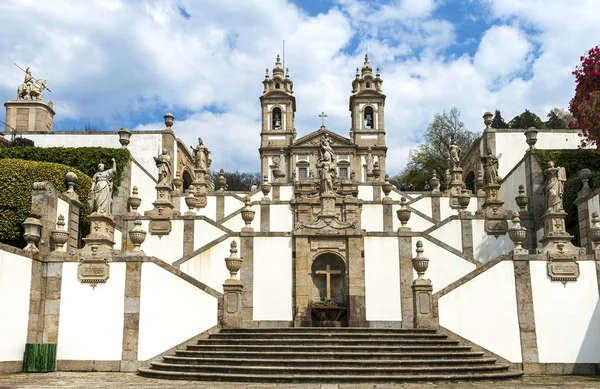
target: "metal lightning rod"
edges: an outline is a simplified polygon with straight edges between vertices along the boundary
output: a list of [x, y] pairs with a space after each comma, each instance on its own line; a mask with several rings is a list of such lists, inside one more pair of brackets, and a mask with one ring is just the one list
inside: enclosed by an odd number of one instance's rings
[[[26, 73], [26, 71], [17, 64], [13, 62], [14, 65], [21, 70]], [[49, 90], [47, 91], [52, 92], [48, 87], [44, 87], [44, 89]], [[32, 75], [32, 79], [37, 82], [37, 78], [36, 80]]]
[[283, 68], [285, 72], [285, 40], [283, 40], [283, 47], [282, 51], [283, 63]]

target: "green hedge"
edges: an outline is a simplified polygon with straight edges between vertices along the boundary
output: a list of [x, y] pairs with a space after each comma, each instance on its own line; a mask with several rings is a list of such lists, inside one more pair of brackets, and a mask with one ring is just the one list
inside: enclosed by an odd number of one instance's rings
[[58, 192], [66, 191], [65, 178], [66, 173], [71, 171], [77, 174], [78, 180], [75, 189], [82, 203], [82, 208], [80, 214], [80, 223], [81, 233], [85, 235], [89, 229], [89, 224], [87, 220], [88, 210], [88, 194], [91, 187], [91, 178], [84, 173], [72, 167], [55, 163], [31, 161], [19, 159], [0, 159], [0, 242], [23, 248], [25, 243], [22, 237], [22, 222], [29, 216], [32, 196], [32, 187], [34, 182], [51, 182]]
[[58, 147], [12, 147], [0, 149], [0, 159], [6, 158], [58, 163], [72, 167], [81, 171], [91, 177], [97, 172], [98, 163], [103, 163], [108, 170], [112, 165], [111, 158], [115, 159], [117, 166], [117, 173], [114, 177], [113, 191], [116, 193], [120, 185], [122, 172], [130, 158], [129, 150], [125, 148], [118, 149], [98, 147], [80, 147], [76, 148]]
[[566, 221], [566, 229], [574, 235], [578, 232], [577, 224], [578, 224], [577, 208], [574, 202], [582, 185], [578, 177], [578, 173], [581, 169], [588, 168], [593, 172], [589, 185], [592, 188], [600, 187], [600, 153], [594, 150], [590, 150], [571, 149], [569, 150], [537, 150], [534, 155], [541, 168], [546, 169], [548, 161], [553, 161], [556, 166], [565, 168], [567, 176], [567, 180], [564, 187], [563, 202], [564, 209], [568, 214]]

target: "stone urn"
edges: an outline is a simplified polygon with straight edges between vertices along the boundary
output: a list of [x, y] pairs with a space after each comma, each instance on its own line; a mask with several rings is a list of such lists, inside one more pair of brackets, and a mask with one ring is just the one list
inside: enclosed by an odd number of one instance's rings
[[224, 175], [224, 170], [222, 169], [220, 169], [219, 174], [218, 180], [217, 180], [219, 188], [219, 191], [225, 191], [227, 188], [227, 181], [225, 176]]
[[519, 185], [518, 192], [519, 194], [515, 197], [515, 201], [518, 206], [519, 206], [520, 210], [521, 211], [525, 211], [526, 208], [528, 204], [528, 196], [525, 195], [524, 185]]
[[73, 172], [67, 172], [65, 176], [65, 182], [67, 186], [67, 190], [66, 192], [67, 196], [72, 197], [75, 193], [74, 188], [78, 180], [78, 176]]
[[245, 207], [242, 209], [241, 214], [243, 220], [244, 220], [246, 228], [250, 228], [251, 223], [253, 220], [255, 215], [255, 211], [251, 209], [251, 202], [249, 197], [245, 197]]
[[134, 228], [129, 231], [129, 235], [130, 239], [134, 246], [132, 251], [136, 251], [141, 252], [141, 245], [145, 240], [147, 233], [146, 231], [142, 229], [141, 224], [142, 226], [142, 221], [138, 219], [134, 221]]
[[173, 127], [174, 119], [174, 115], [170, 113], [166, 113], [164, 116], [164, 123], [167, 129], [171, 130], [172, 125]]
[[535, 150], [534, 146], [537, 142], [537, 140], [538, 130], [534, 127], [529, 127], [524, 133], [526, 137], [526, 141], [529, 146], [529, 150]]
[[470, 191], [466, 189], [462, 189], [461, 193], [458, 197], [458, 203], [462, 211], [466, 211], [467, 208], [470, 202]]
[[126, 128], [121, 128], [118, 132], [119, 137], [119, 141], [120, 143], [123, 148], [127, 147], [130, 142], [130, 138], [132, 134], [131, 131]]
[[226, 266], [230, 274], [230, 280], [237, 280], [236, 276], [241, 267], [242, 263], [242, 259], [237, 254], [238, 250], [237, 249], [237, 242], [232, 240], [230, 247], [230, 256], [225, 259]]
[[591, 224], [592, 224], [588, 232], [588, 236], [590, 240], [594, 243], [594, 247], [597, 247], [600, 243], [600, 218], [598, 212], [593, 212], [592, 215]]
[[381, 170], [378, 161], [375, 161], [373, 169], [373, 175], [376, 180], [378, 180], [381, 174]]
[[23, 250], [38, 254], [39, 250], [37, 246], [41, 236], [42, 223], [40, 222], [38, 217], [31, 215], [22, 224], [24, 228], [24, 233], [23, 237], [27, 244]]
[[428, 268], [429, 260], [428, 258], [423, 256], [424, 249], [423, 248], [423, 244], [421, 240], [416, 242], [417, 250], [416, 248], [417, 256], [411, 260], [414, 268], [418, 275], [418, 280], [423, 280], [425, 272]]
[[184, 214], [187, 215], [191, 215], [193, 216], [197, 214], [193, 210], [198, 207], [199, 200], [191, 190], [188, 194], [185, 198], [185, 202], [188, 207], [188, 211]]
[[174, 178], [172, 180], [175, 191], [173, 192], [177, 193], [181, 193], [181, 189], [183, 185], [183, 181], [181, 178], [181, 174], [178, 172]]
[[142, 200], [138, 195], [138, 188], [137, 186], [133, 186], [132, 191], [132, 196], [129, 197], [127, 201], [128, 205], [131, 207], [131, 211], [137, 213], [138, 211], [137, 210], [140, 205]]
[[263, 194], [264, 197], [267, 197], [270, 192], [272, 187], [268, 180], [267, 176], [263, 176], [263, 181], [261, 185], [261, 190]]
[[435, 193], [439, 192], [439, 189], [440, 181], [435, 171], [433, 171], [433, 175], [429, 182], [430, 185], [433, 193]]
[[67, 230], [65, 230], [65, 217], [61, 214], [58, 216], [57, 227], [55, 230], [51, 231], [51, 238], [55, 246], [54, 251], [62, 251], [63, 247], [69, 238], [69, 234]]
[[508, 230], [509, 237], [515, 246], [514, 251], [516, 253], [524, 250], [522, 244], [526, 236], [526, 232], [527, 232], [526, 228], [522, 227], [520, 224], [520, 219], [517, 215], [512, 219], [513, 225]]
[[385, 197], [388, 197], [392, 190], [393, 186], [389, 181], [389, 176], [390, 175], [386, 174], [384, 180], [384, 184], [382, 185], [382, 189], [385, 195]]
[[407, 200], [404, 196], [401, 199], [401, 208], [397, 210], [397, 216], [399, 220], [401, 223], [401, 228], [405, 228], [407, 223], [410, 218], [411, 214], [411, 209], [410, 211], [407, 207]]

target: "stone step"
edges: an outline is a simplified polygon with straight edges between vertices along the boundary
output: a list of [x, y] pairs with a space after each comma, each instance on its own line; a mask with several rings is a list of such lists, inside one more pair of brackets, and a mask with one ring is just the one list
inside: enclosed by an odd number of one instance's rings
[[427, 373], [418, 375], [414, 374], [364, 375], [339, 375], [334, 373], [314, 375], [310, 374], [297, 375], [283, 374], [241, 374], [186, 372], [157, 370], [146, 368], [141, 368], [137, 371], [140, 375], [155, 378], [190, 380], [252, 382], [281, 382], [285, 383], [326, 382], [367, 382], [371, 383], [390, 382], [423, 381], [460, 380], [461, 381], [503, 379], [517, 378], [523, 375], [521, 371], [506, 370], [493, 372], [457, 372], [449, 374], [433, 374]]
[[288, 358], [258, 358], [263, 356], [258, 354], [256, 358], [212, 357], [195, 357], [167, 356], [163, 357], [164, 361], [171, 364], [196, 364], [209, 365], [232, 364], [239, 366], [257, 365], [266, 364], [272, 366], [289, 366], [314, 365], [331, 367], [336, 366], [410, 366], [426, 365], [431, 366], [460, 365], [464, 366], [476, 364], [492, 364], [496, 362], [495, 358], [467, 358], [435, 359], [436, 358], [427, 359], [331, 359], [311, 357], [299, 357], [295, 355]]
[[443, 351], [409, 352], [404, 351], [386, 352], [380, 352], [340, 351], [336, 352], [328, 351], [280, 351], [276, 352], [270, 351], [237, 351], [219, 350], [215, 351], [211, 350], [176, 350], [175, 355], [179, 357], [202, 358], [217, 358], [224, 357], [251, 358], [267, 358], [271, 359], [288, 358], [304, 358], [342, 360], [365, 359], [370, 359], [393, 360], [400, 359], [404, 360], [417, 359], [452, 359], [461, 358], [470, 359], [481, 358], [484, 354], [483, 352], [471, 351]]
[[[191, 372], [210, 372], [228, 374], [259, 374], [270, 375], [274, 374], [323, 375], [331, 374], [331, 370], [325, 369], [321, 366], [317, 364], [310, 366], [273, 366], [269, 365], [265, 366], [258, 365], [252, 366], [243, 366], [222, 364], [218, 365], [192, 364], [176, 364], [161, 362], [154, 362], [150, 364], [154, 370], [161, 370]], [[497, 364], [476, 364], [478, 365], [439, 366], [335, 366], [335, 374], [340, 376], [349, 375], [378, 375], [429, 374], [440, 374], [490, 372], [504, 371], [508, 370], [509, 365]]]
[[240, 329], [226, 328], [220, 329], [219, 333], [225, 334], [234, 333], [248, 334], [253, 333], [294, 333], [298, 332], [323, 333], [358, 333], [403, 334], [413, 333], [432, 334], [436, 333], [435, 329], [396, 328], [379, 328], [357, 327], [265, 327], [261, 328], [256, 328]]
[[[403, 351], [408, 352], [431, 351], [467, 351], [471, 349], [471, 346], [449, 345], [408, 345], [404, 346], [400, 345], [342, 345], [333, 343], [325, 347], [329, 351], [359, 351], [376, 353], [384, 351]], [[306, 345], [298, 344], [290, 345], [270, 344], [266, 345], [248, 344], [202, 344], [186, 346], [188, 350], [204, 351], [202, 350], [211, 351], [223, 350], [234, 351], [309, 351], [320, 352], [324, 351], [324, 345]]]
[[262, 332], [260, 333], [221, 333], [211, 334], [209, 339], [300, 339], [315, 338], [338, 339], [378, 339], [393, 340], [416, 339], [447, 339], [446, 335], [431, 333], [402, 333], [398, 334], [394, 333], [369, 333], [351, 332], [327, 333], [309, 332], [287, 333]]
[[342, 346], [348, 346], [352, 345], [357, 346], [416, 346], [441, 345], [440, 346], [458, 345], [459, 341], [443, 339], [403, 339], [399, 340], [361, 339], [332, 339], [326, 338], [322, 339], [316, 338], [306, 338], [304, 339], [210, 339], [200, 340], [197, 344], [204, 345], [235, 345], [241, 347], [251, 345], [263, 345], [268, 346], [272, 345], [283, 346], [301, 345], [308, 346], [320, 346], [324, 348]]

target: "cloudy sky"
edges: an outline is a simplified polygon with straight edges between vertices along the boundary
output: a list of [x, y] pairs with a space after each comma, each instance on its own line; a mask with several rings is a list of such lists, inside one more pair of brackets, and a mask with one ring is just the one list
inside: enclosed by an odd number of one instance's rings
[[414, 148], [434, 114], [457, 106], [468, 129], [479, 132], [483, 126], [481, 115], [487, 110], [500, 109], [507, 121], [527, 108], [543, 118], [552, 107], [566, 108], [574, 92], [574, 79], [571, 73], [583, 53], [600, 42], [600, 0], [399, 0], [377, 1], [355, 0], [121, 0], [1, 0], [0, 5], [0, 101], [14, 99], [24, 74], [11, 63], [32, 67], [34, 77], [46, 79], [52, 92], [44, 96], [55, 103], [54, 130], [82, 129], [88, 124], [104, 130], [164, 128], [162, 116], [169, 111], [176, 115], [175, 134], [191, 145], [199, 135], [211, 149], [214, 168], [257, 172], [260, 123], [260, 97], [266, 67], [272, 68], [285, 39], [285, 66], [289, 68], [297, 100], [296, 127], [299, 137], [319, 128], [321, 110], [328, 114], [326, 125], [331, 130], [348, 137], [350, 122], [348, 100], [356, 67], [361, 67], [366, 49], [373, 67], [380, 66], [386, 100], [386, 121], [389, 173], [402, 170], [410, 148]]

